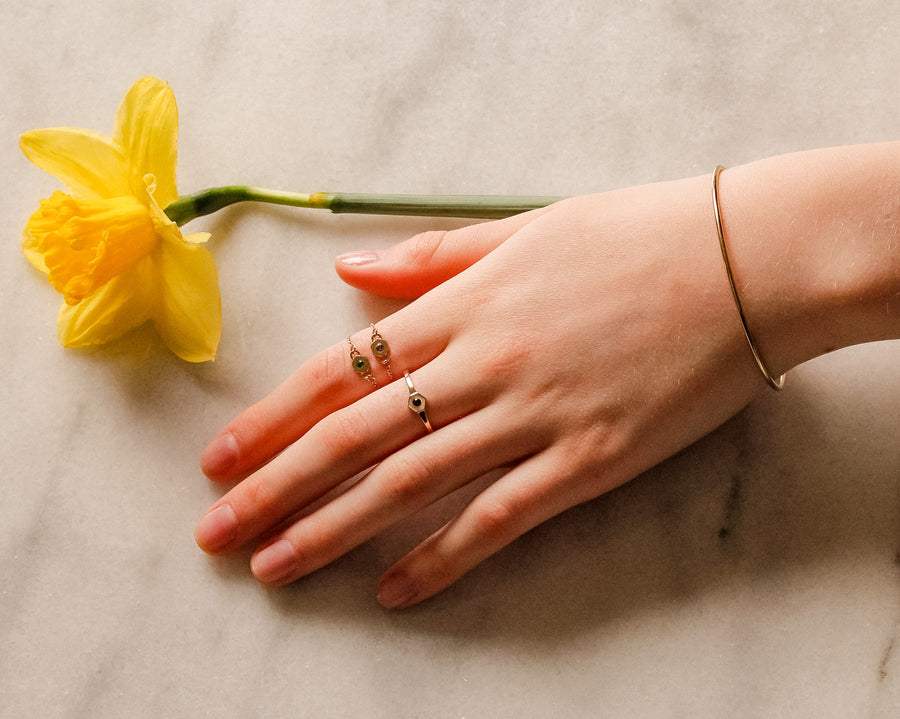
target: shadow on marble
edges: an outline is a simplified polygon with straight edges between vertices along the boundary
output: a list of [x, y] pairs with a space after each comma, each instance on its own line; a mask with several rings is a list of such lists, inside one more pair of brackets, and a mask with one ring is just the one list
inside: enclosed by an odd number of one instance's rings
[[[836, 416], [815, 375], [800, 375], [782, 399], [766, 395], [706, 438], [618, 490], [566, 512], [530, 532], [432, 600], [402, 613], [381, 611], [374, 602], [374, 585], [379, 572], [452, 513], [463, 499], [457, 496], [430, 513], [369, 542], [335, 563], [290, 586], [264, 593], [271, 606], [289, 622], [315, 617], [379, 627], [384, 621], [396, 630], [476, 642], [497, 640], [547, 647], [614, 625], [659, 615], [677, 604], [700, 602], [710, 594], [735, 598], [755, 583], [768, 583], [834, 562], [874, 560], [895, 565], [900, 580], [900, 504], [895, 455], [872, 451], [892, 438], [891, 428], [870, 425], [872, 407], [860, 404]], [[777, 591], [770, 597], [775, 609], [779, 600]]]

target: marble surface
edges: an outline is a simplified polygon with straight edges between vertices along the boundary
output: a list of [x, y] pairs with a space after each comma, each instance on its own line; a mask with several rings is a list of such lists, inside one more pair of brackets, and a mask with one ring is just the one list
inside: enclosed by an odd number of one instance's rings
[[170, 356], [151, 332], [139, 331], [99, 352], [65, 352], [54, 339], [58, 297], [18, 252], [21, 228], [37, 202], [58, 186], [19, 154], [16, 137], [27, 129], [66, 124], [111, 131], [112, 113], [129, 84], [144, 74], [157, 74], [174, 86], [181, 114], [179, 182], [182, 192], [236, 181], [295, 190], [572, 194], [685, 176], [789, 150], [899, 137], [900, 6], [878, 0], [812, 2], [649, 0], [643, 2], [431, 1], [59, 3], [38, 1], [0, 9], [0, 158], [2, 423], [0, 529], [0, 717], [23, 717], [786, 717], [900, 717], [900, 345], [888, 342], [845, 350], [792, 371], [783, 394], [767, 393], [719, 430], [620, 490], [563, 514], [527, 535], [435, 599], [407, 612], [386, 612], [373, 599], [378, 574], [454, 508], [455, 497], [286, 589], [264, 590], [250, 577], [245, 557], [211, 560], [193, 545], [193, 523], [218, 494], [197, 469], [200, 450], [225, 420], [267, 392], [310, 354], [399, 307], [342, 286], [330, 269], [336, 253], [399, 241], [421, 229], [454, 226], [454, 221], [330, 216], [279, 209], [231, 209], [195, 225], [210, 231], [223, 291], [224, 333], [216, 363], [192, 367]]

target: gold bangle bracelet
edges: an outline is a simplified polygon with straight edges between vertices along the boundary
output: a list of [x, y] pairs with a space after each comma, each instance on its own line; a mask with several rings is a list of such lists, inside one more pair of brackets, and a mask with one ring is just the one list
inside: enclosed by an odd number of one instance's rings
[[725, 168], [720, 165], [715, 168], [712, 178], [712, 196], [716, 227], [720, 247], [733, 298], [739, 314], [745, 335], [754, 358], [767, 383], [775, 390], [780, 390], [784, 387], [785, 377], [784, 373], [776, 379], [769, 371], [758, 350], [751, 334], [742, 306], [731, 267], [725, 241], [718, 196], [718, 185], [719, 175]]

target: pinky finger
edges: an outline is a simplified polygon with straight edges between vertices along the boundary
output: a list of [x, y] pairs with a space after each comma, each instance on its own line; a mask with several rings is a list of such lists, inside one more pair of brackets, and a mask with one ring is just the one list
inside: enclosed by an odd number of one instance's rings
[[567, 496], [562, 489], [572, 470], [551, 451], [546, 451], [522, 463], [483, 491], [455, 518], [423, 542], [387, 571], [380, 579], [377, 590], [378, 601], [387, 608], [406, 608], [432, 596], [450, 585], [475, 566], [529, 530], [577, 503], [581, 499]]

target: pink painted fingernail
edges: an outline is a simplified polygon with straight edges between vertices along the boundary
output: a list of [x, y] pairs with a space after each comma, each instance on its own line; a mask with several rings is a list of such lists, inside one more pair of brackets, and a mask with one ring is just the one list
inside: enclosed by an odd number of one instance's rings
[[201, 469], [207, 476], [216, 476], [227, 472], [236, 462], [238, 458], [238, 446], [235, 437], [229, 433], [218, 435], [206, 448], [201, 455]]
[[289, 575], [295, 569], [295, 555], [293, 547], [287, 540], [282, 539], [277, 541], [258, 552], [251, 560], [251, 570], [258, 580], [264, 583], [272, 583], [280, 581]]
[[360, 251], [341, 255], [336, 259], [341, 264], [349, 266], [358, 266], [370, 264], [380, 260], [380, 254], [373, 251]]
[[199, 521], [195, 529], [195, 540], [200, 547], [207, 551], [215, 551], [222, 548], [232, 541], [237, 535], [238, 526], [236, 516], [230, 505], [226, 504], [221, 504], [204, 515]]
[[416, 584], [404, 573], [399, 572], [386, 574], [379, 584], [377, 592], [377, 601], [387, 608], [399, 608], [408, 605], [416, 595]]

